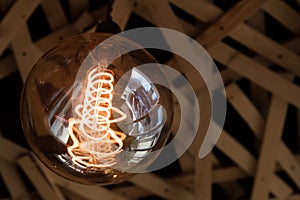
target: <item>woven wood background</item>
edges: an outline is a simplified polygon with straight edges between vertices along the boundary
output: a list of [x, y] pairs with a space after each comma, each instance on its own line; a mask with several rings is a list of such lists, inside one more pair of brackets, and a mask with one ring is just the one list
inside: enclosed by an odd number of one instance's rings
[[[225, 199], [278, 200], [300, 200], [300, 78], [300, 0], [251, 0], [229, 1], [189, 0], [114, 0], [112, 16], [123, 30], [150, 24], [154, 26], [170, 28], [191, 36], [204, 46], [220, 68], [225, 85], [228, 104], [228, 110], [225, 128], [213, 152], [203, 159], [199, 160], [196, 155], [201, 143], [197, 139], [189, 150], [174, 164], [162, 172], [141, 174], [124, 183], [108, 187], [87, 186], [67, 181], [51, 173], [33, 157], [29, 150], [17, 140], [23, 134], [21, 130], [14, 133], [2, 133], [0, 140], [0, 165], [2, 184], [0, 199], [50, 199], [96, 199], [115, 200], [144, 199], [199, 200]], [[106, 1], [70, 0], [0, 0], [1, 19], [0, 24], [0, 85], [5, 84], [7, 79], [15, 74], [20, 75], [20, 80], [24, 81], [32, 66], [46, 50], [60, 40], [80, 33], [93, 31], [97, 21], [105, 17]], [[203, 104], [208, 102], [202, 92], [204, 84], [195, 85], [196, 93]], [[175, 56], [165, 62], [171, 66], [182, 66], [183, 62]], [[197, 81], [191, 71], [184, 71], [185, 75]], [[1, 103], [7, 98], [6, 93], [1, 93]], [[10, 135], [15, 135], [15, 140]], [[0, 120], [5, 120], [3, 116]]]

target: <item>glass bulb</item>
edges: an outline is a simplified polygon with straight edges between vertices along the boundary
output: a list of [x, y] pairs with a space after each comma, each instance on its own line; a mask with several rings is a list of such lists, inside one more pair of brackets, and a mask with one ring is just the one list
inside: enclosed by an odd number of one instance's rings
[[[173, 112], [172, 93], [165, 87], [153, 83], [137, 66], [147, 63], [156, 63], [155, 59], [144, 49], [136, 50], [122, 55], [122, 50], [138, 44], [124, 38], [119, 38], [99, 46], [99, 44], [111, 36], [110, 34], [98, 33], [90, 33], [77, 36], [64, 40], [52, 48], [38, 60], [28, 76], [22, 93], [21, 104], [21, 119], [26, 138], [33, 151], [42, 162], [53, 171], [61, 176], [79, 183], [103, 185], [117, 183], [130, 178], [133, 174], [127, 172], [135, 168], [147, 168], [155, 159], [159, 151], [165, 144], [169, 135], [172, 122]], [[163, 79], [163, 73], [155, 72], [152, 76], [159, 76]], [[148, 154], [157, 150], [156, 154]]]

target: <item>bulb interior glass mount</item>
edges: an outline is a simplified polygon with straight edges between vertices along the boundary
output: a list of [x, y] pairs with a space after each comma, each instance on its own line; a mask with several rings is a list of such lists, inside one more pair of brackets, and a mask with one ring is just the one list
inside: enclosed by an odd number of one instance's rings
[[[138, 44], [123, 38], [119, 38], [99, 48], [94, 48], [112, 35], [100, 33], [92, 33], [75, 36], [60, 42], [39, 59], [28, 76], [22, 93], [21, 104], [21, 118], [25, 136], [32, 150], [43, 163], [54, 172], [63, 177], [79, 183], [103, 185], [121, 182], [131, 177], [130, 169], [139, 168], [147, 168], [155, 159], [161, 148], [165, 145], [171, 129], [173, 119], [173, 100], [172, 94], [166, 87], [151, 83], [151, 78], [144, 75], [136, 66], [148, 63], [156, 63], [155, 59], [144, 49], [136, 50], [125, 54], [121, 54], [126, 47]], [[164, 79], [164, 74], [156, 71], [153, 75]], [[87, 55], [92, 59], [86, 60]], [[111, 60], [114, 56], [118, 59]], [[149, 154], [156, 151], [156, 154]]]

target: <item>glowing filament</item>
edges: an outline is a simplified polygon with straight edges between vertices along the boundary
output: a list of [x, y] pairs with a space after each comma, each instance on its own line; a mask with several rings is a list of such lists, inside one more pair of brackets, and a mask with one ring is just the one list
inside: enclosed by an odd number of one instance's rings
[[[87, 75], [84, 91], [84, 98], [83, 103], [76, 106], [75, 111], [79, 118], [78, 119], [72, 118], [69, 119], [69, 125], [68, 130], [73, 143], [72, 145], [68, 147], [68, 152], [75, 164], [85, 168], [88, 167], [108, 167], [115, 164], [115, 157], [121, 150], [125, 136], [125, 134], [114, 130], [111, 128], [111, 124], [122, 121], [126, 118], [126, 114], [117, 108], [112, 106], [114, 75], [111, 70], [103, 69], [100, 66], [92, 68]], [[116, 113], [119, 117], [111, 120], [112, 112]]]

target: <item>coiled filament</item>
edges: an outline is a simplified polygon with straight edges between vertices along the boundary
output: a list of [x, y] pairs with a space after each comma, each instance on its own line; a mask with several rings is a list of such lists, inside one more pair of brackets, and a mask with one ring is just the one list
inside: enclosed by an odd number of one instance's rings
[[[75, 164], [84, 168], [89, 167], [97, 167], [101, 168], [105, 167], [109, 167], [115, 164], [115, 157], [121, 150], [123, 146], [123, 141], [126, 134], [113, 130], [110, 124], [122, 121], [126, 118], [126, 114], [117, 108], [112, 106], [112, 102], [114, 85], [114, 75], [112, 71], [107, 69], [103, 69], [99, 66], [91, 69], [88, 73], [85, 82], [83, 103], [76, 106], [75, 111], [79, 118], [70, 118], [68, 130], [73, 143], [72, 145], [68, 147], [68, 152]], [[112, 117], [112, 112], [113, 112], [120, 117], [112, 119]]]

